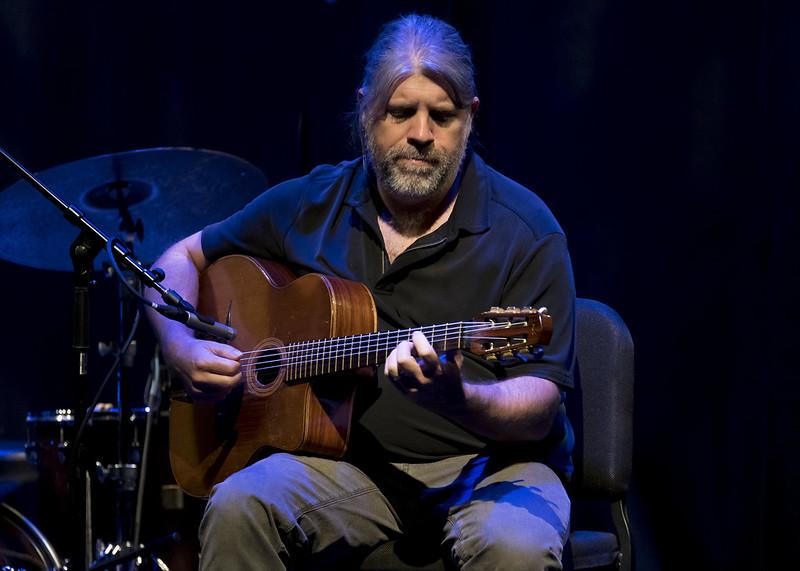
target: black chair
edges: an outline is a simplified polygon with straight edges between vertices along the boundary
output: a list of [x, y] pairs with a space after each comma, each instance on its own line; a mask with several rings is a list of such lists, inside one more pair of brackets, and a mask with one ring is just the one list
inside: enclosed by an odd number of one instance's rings
[[634, 358], [633, 343], [628, 328], [618, 314], [608, 306], [593, 300], [578, 298], [577, 303], [577, 369], [576, 390], [568, 395], [567, 412], [575, 431], [576, 445], [573, 455], [575, 470], [569, 489], [573, 504], [572, 528], [565, 558], [565, 568], [584, 569], [608, 567], [629, 571], [633, 567], [631, 534], [625, 499], [630, 481], [632, 462]]
[[[578, 298], [577, 303], [577, 371], [576, 388], [568, 394], [567, 411], [576, 434], [576, 447], [573, 455], [575, 470], [569, 489], [573, 502], [572, 532], [564, 554], [565, 569], [612, 568], [628, 571], [633, 567], [631, 534], [625, 500], [632, 467], [633, 393], [633, 344], [628, 328], [618, 314], [605, 304], [593, 300]], [[360, 567], [361, 571], [440, 571], [446, 568], [437, 553], [421, 553], [400, 539], [382, 544], [366, 556]], [[584, 523], [590, 523], [592, 527], [584, 528]]]

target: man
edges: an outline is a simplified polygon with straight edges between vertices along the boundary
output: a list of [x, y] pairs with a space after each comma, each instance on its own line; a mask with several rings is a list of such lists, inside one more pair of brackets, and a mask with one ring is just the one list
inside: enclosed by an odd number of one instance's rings
[[[279, 261], [299, 275], [314, 271], [366, 283], [374, 296], [381, 330], [469, 319], [492, 306], [547, 306], [554, 319], [553, 336], [541, 359], [500, 369], [456, 351], [438, 355], [422, 332], [399, 344], [379, 371], [375, 387], [366, 389], [346, 458], [339, 460], [277, 452], [238, 472], [214, 489], [201, 526], [202, 569], [353, 568], [357, 559], [382, 542], [406, 533], [415, 541], [435, 541], [451, 564], [464, 569], [558, 569], [568, 530], [569, 500], [559, 477], [569, 476], [570, 431], [563, 410], [563, 389], [572, 386], [574, 289], [564, 234], [537, 196], [491, 169], [467, 147], [478, 105], [469, 50], [452, 27], [434, 18], [411, 15], [388, 24], [368, 54], [364, 80], [358, 92], [357, 125], [364, 149], [363, 159], [318, 168], [305, 177], [276, 185], [235, 215], [177, 243], [157, 262], [167, 273], [167, 285], [195, 301], [199, 274], [211, 261], [229, 253], [244, 253]], [[241, 382], [239, 351], [227, 345], [197, 339], [179, 324], [156, 317], [154, 323], [167, 359], [184, 380], [192, 399], [221, 399]]]

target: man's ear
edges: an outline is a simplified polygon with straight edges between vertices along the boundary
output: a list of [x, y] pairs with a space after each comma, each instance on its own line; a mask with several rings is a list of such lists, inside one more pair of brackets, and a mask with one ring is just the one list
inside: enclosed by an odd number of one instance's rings
[[475, 98], [474, 96], [470, 105], [471, 114], [474, 116], [476, 113], [478, 109], [480, 102], [479, 98], [476, 95]]

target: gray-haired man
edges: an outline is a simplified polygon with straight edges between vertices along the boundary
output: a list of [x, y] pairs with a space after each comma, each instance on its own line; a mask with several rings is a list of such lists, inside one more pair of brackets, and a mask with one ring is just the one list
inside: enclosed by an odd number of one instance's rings
[[[177, 243], [157, 263], [167, 271], [169, 286], [196, 298], [198, 273], [224, 254], [243, 253], [279, 261], [299, 275], [315, 271], [365, 283], [375, 299], [380, 329], [406, 328], [469, 318], [491, 306], [547, 306], [554, 318], [553, 336], [540, 360], [499, 370], [455, 351], [438, 355], [425, 335], [419, 332], [392, 351], [373, 388], [365, 390], [346, 458], [341, 460], [277, 453], [234, 474], [214, 489], [201, 527], [202, 569], [352, 568], [363, 554], [383, 541], [406, 534], [421, 542], [436, 541], [447, 561], [462, 569], [558, 569], [568, 529], [570, 503], [561, 481], [570, 474], [571, 433], [563, 409], [564, 389], [571, 387], [574, 352], [574, 288], [565, 237], [549, 210], [534, 194], [488, 167], [468, 146], [478, 102], [470, 53], [454, 28], [435, 18], [411, 15], [387, 24], [368, 54], [364, 80], [358, 92], [356, 124], [365, 155], [357, 160], [317, 168], [307, 176], [277, 185], [235, 215]], [[241, 382], [238, 350], [226, 345], [196, 339], [180, 325], [155, 318], [154, 322], [166, 356], [194, 399], [221, 399]]]

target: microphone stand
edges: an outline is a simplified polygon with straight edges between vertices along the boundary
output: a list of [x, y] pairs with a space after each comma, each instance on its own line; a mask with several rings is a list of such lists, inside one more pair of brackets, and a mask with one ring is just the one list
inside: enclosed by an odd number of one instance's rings
[[[74, 389], [74, 401], [75, 426], [80, 426], [87, 415], [85, 395], [89, 384], [89, 289], [94, 283], [92, 277], [94, 260], [99, 252], [106, 247], [111, 239], [75, 206], [65, 202], [55, 193], [48, 188], [4, 150], [0, 147], [0, 157], [12, 166], [17, 173], [62, 212], [67, 221], [79, 229], [79, 234], [70, 248], [74, 280], [72, 350]], [[167, 289], [160, 283], [165, 277], [163, 270], [146, 268], [120, 240], [113, 240], [111, 245], [115, 256], [147, 287], [156, 290], [167, 305], [149, 304], [152, 308], [169, 318], [179, 321], [196, 330], [226, 340], [231, 340], [237, 335], [233, 328], [197, 314], [193, 306], [181, 298], [177, 292]], [[79, 521], [74, 530], [82, 536], [75, 544], [81, 546], [81, 554], [73, 553], [72, 561], [78, 571], [90, 570], [92, 559], [91, 514], [91, 483], [84, 445], [77, 443], [75, 466], [70, 467], [72, 483], [69, 487], [74, 512]]]
[[[89, 327], [90, 305], [89, 289], [95, 283], [92, 277], [93, 261], [102, 248], [99, 242], [88, 231], [82, 230], [70, 246], [70, 255], [73, 266], [72, 364], [74, 415], [74, 426], [81, 426], [87, 413], [86, 396], [89, 384], [89, 356], [90, 342]], [[85, 442], [75, 442], [77, 448], [73, 454], [76, 461], [73, 466], [68, 466], [69, 480], [68, 484], [69, 496], [68, 504], [77, 521], [69, 535], [76, 534], [72, 541], [81, 546], [80, 559], [77, 552], [70, 559], [78, 564], [78, 569], [87, 569], [92, 560], [92, 519], [90, 466]]]

